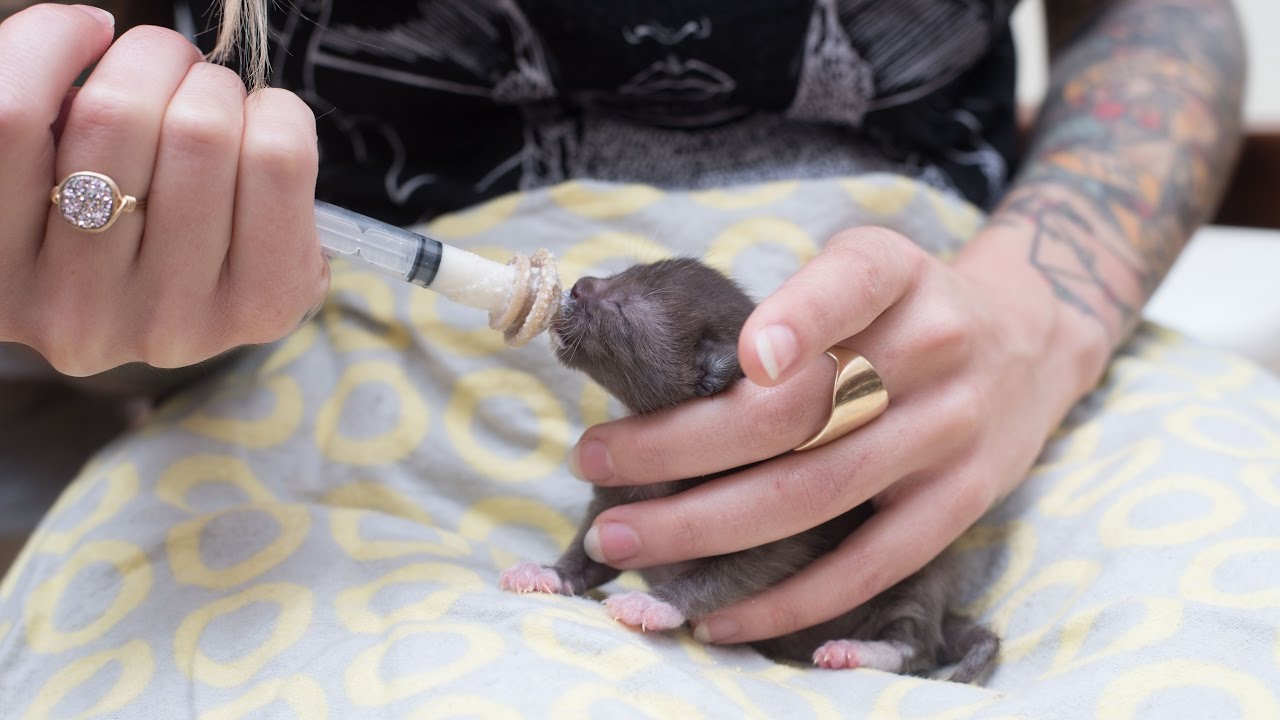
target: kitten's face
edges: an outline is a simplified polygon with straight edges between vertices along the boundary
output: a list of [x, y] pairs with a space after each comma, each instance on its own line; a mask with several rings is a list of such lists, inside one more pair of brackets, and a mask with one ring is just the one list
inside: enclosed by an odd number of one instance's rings
[[745, 317], [739, 310], [745, 297], [727, 278], [693, 260], [670, 260], [633, 267], [607, 278], [583, 277], [572, 287], [550, 329], [557, 358], [567, 366], [585, 372], [636, 413], [647, 412], [704, 394], [698, 390], [706, 373], [708, 335], [718, 341], [726, 324], [740, 326]]

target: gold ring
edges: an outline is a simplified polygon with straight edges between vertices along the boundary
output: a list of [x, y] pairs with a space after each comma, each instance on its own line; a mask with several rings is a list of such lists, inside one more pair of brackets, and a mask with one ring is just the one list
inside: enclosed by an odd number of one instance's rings
[[146, 200], [122, 193], [114, 180], [105, 174], [82, 171], [69, 174], [51, 190], [50, 198], [63, 220], [73, 227], [86, 232], [102, 232], [109, 228], [121, 214], [145, 208]]
[[870, 363], [860, 355], [848, 349], [836, 346], [827, 350], [826, 354], [835, 361], [837, 371], [833, 386], [831, 413], [824, 427], [809, 439], [794, 449], [798, 452], [819, 447], [839, 438], [868, 423], [880, 415], [888, 407], [888, 395], [881, 379]]

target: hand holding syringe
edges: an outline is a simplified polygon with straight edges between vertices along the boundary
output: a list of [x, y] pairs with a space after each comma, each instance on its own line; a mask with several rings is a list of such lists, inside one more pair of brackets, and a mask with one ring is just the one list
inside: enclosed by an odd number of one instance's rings
[[530, 257], [518, 254], [504, 265], [401, 228], [387, 224], [321, 201], [316, 201], [316, 222], [322, 247], [327, 256], [349, 260], [359, 265], [440, 293], [459, 303], [489, 311], [491, 328], [503, 331], [508, 346], [520, 346], [548, 328], [560, 305], [561, 287], [553, 257], [546, 250], [539, 250]]

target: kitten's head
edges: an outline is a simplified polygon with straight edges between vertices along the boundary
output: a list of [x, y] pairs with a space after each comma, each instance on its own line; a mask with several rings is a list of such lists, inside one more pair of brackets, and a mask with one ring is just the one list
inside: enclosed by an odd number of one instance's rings
[[738, 335], [755, 304], [731, 279], [694, 259], [682, 258], [635, 266], [607, 278], [583, 277], [572, 287], [550, 329], [557, 358], [567, 366], [585, 372], [634, 412], [644, 413], [724, 389], [741, 375], [736, 350]]

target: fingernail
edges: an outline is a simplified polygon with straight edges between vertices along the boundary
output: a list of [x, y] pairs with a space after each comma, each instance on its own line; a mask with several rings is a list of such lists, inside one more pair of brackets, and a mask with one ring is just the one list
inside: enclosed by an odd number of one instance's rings
[[628, 526], [620, 523], [605, 523], [591, 528], [584, 537], [583, 544], [584, 550], [591, 559], [599, 563], [608, 564], [625, 561], [639, 553], [640, 541], [635, 531]]
[[762, 364], [770, 379], [775, 380], [786, 370], [795, 358], [798, 344], [794, 333], [787, 327], [780, 325], [770, 325], [762, 329], [756, 336], [756, 349]]
[[699, 621], [694, 628], [693, 635], [698, 642], [706, 644], [725, 641], [738, 633], [740, 628], [737, 622], [729, 618], [716, 618], [712, 617]]
[[74, 6], [95, 17], [98, 21], [111, 28], [114, 29], [115, 25], [115, 19], [113, 14], [102, 8], [84, 4]]
[[581, 480], [596, 482], [607, 481], [613, 477], [612, 463], [607, 446], [602, 441], [593, 439], [578, 445], [569, 453], [567, 461], [569, 469], [573, 476]]
[[577, 460], [579, 449], [576, 445], [570, 451], [567, 456], [566, 461], [567, 467], [572, 476], [577, 479], [585, 481], [585, 477], [583, 476]]

